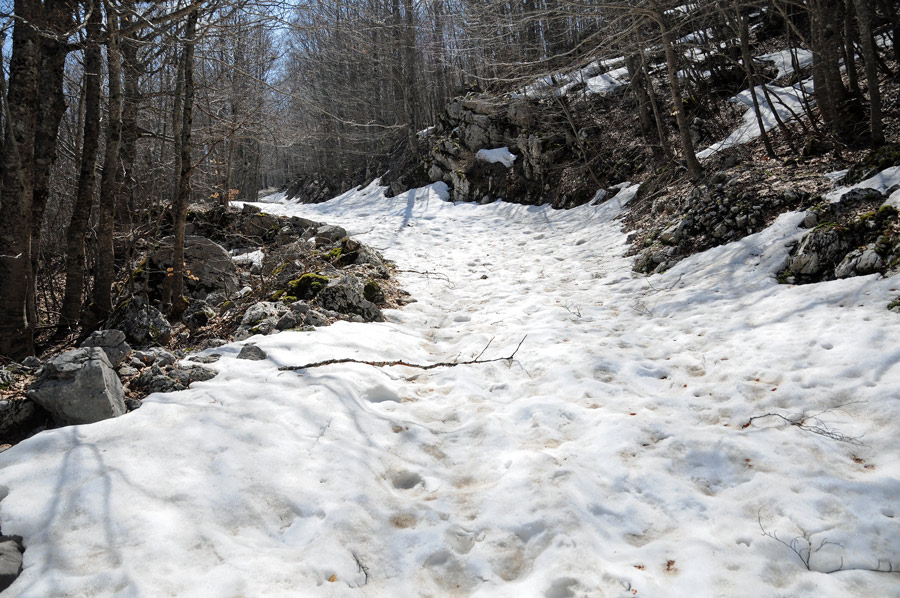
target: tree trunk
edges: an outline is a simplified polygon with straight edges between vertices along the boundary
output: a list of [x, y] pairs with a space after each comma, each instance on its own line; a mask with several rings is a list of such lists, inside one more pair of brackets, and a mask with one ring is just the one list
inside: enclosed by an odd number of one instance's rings
[[80, 171], [73, 211], [67, 234], [66, 282], [59, 324], [61, 333], [79, 324], [84, 292], [85, 280], [85, 250], [86, 238], [95, 191], [95, 176], [100, 130], [100, 99], [102, 56], [99, 39], [101, 35], [102, 15], [98, 5], [93, 5], [87, 21], [88, 40], [84, 53], [85, 116]]
[[[881, 98], [877, 65], [877, 50], [875, 46], [872, 28], [872, 11], [868, 0], [855, 0], [855, 4], [865, 66], [870, 103], [870, 126], [873, 148], [883, 145], [885, 141], [882, 123], [882, 117]], [[848, 65], [848, 70], [855, 71], [855, 65]]]
[[[66, 110], [66, 104], [63, 85], [65, 64], [68, 51], [64, 38], [45, 37], [40, 40], [42, 50], [38, 99], [38, 116], [35, 135], [33, 197], [32, 195], [31, 267], [33, 276], [37, 276], [41, 248], [42, 228], [45, 209], [49, 198], [51, 169], [57, 158], [57, 138], [60, 122]], [[45, 16], [47, 29], [63, 37], [72, 25], [72, 7], [66, 0], [46, 0], [45, 5]], [[33, 327], [39, 324], [35, 293], [36, 285], [32, 282], [28, 288], [27, 306], [29, 323]]]
[[107, 131], [105, 153], [101, 182], [99, 206], [99, 220], [97, 228], [97, 256], [92, 297], [93, 315], [98, 322], [112, 313], [112, 288], [115, 272], [114, 228], [119, 189], [119, 155], [122, 126], [122, 101], [121, 62], [119, 44], [118, 19], [107, 0], [106, 7], [109, 38], [107, 44], [108, 84], [109, 91]]
[[[131, 212], [134, 208], [135, 174], [134, 170], [139, 132], [137, 119], [140, 99], [139, 83], [140, 69], [137, 56], [138, 43], [130, 36], [122, 36], [120, 49], [121, 53], [124, 85], [122, 116], [122, 129], [120, 147], [120, 158], [121, 166], [119, 172], [122, 178], [122, 185], [120, 189], [116, 211], [116, 219], [123, 230], [130, 230], [132, 226], [132, 216]], [[122, 10], [126, 14], [133, 9], [134, 1], [130, 0], [122, 3]]]
[[[741, 46], [742, 60], [747, 78], [752, 99], [754, 111], [761, 136], [763, 140], [765, 149], [768, 157], [773, 159], [777, 157], [764, 124], [760, 109], [754, 74], [754, 70], [749, 43], [749, 18], [744, 14], [738, 14], [740, 44]], [[774, 106], [770, 107], [774, 110]]]
[[827, 128], [836, 134], [840, 133], [843, 126], [839, 108], [846, 98], [847, 92], [842, 83], [840, 69], [840, 27], [837, 13], [838, 5], [834, 0], [810, 0], [809, 9], [811, 24], [811, 41], [813, 56], [813, 74], [815, 99]]
[[2, 194], [0, 198], [0, 354], [17, 360], [34, 352], [33, 330], [26, 317], [27, 290], [32, 280], [31, 263], [31, 210], [33, 195], [33, 163], [39, 81], [40, 40], [33, 26], [41, 20], [40, 5], [30, 0], [16, 0], [14, 4], [16, 18], [13, 32], [12, 53], [9, 65], [9, 82], [6, 103], [6, 132], [4, 152]]
[[188, 205], [192, 191], [191, 180], [193, 169], [191, 151], [191, 139], [194, 95], [193, 66], [196, 28], [199, 15], [196, 9], [189, 14], [185, 31], [183, 95], [183, 111], [181, 127], [181, 137], [180, 176], [174, 210], [174, 227], [172, 289], [172, 313], [179, 316], [184, 310], [186, 306], [183, 294], [185, 227]]
[[683, 99], [677, 73], [678, 69], [678, 59], [676, 54], [674, 37], [664, 14], [658, 10], [655, 0], [651, 4], [655, 12], [654, 19], [660, 27], [667, 65], [668, 82], [673, 101], [677, 124], [679, 129], [686, 165], [692, 178], [699, 178], [702, 174], [703, 170], [696, 156], [691, 136]]

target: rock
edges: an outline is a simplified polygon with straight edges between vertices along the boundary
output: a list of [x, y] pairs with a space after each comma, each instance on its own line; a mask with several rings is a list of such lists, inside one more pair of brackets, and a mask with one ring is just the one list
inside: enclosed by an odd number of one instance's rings
[[6, 590], [18, 577], [21, 574], [23, 566], [23, 554], [25, 549], [22, 543], [22, 538], [17, 536], [0, 536], [0, 592]]
[[283, 305], [270, 302], [259, 302], [250, 307], [245, 313], [240, 325], [235, 333], [235, 340], [244, 340], [256, 334], [268, 334], [277, 329], [277, 324], [285, 309]]
[[206, 301], [194, 300], [187, 308], [182, 315], [181, 321], [192, 330], [196, 330], [205, 326], [216, 316], [215, 312]]
[[[184, 294], [194, 299], [205, 299], [210, 293], [221, 293], [230, 296], [239, 289], [238, 270], [229, 253], [221, 246], [206, 238], [192, 235], [185, 238], [184, 260], [186, 275], [184, 281]], [[149, 255], [147, 267], [144, 271], [142, 288], [153, 298], [158, 298], [165, 280], [167, 269], [172, 266], [172, 247], [174, 238], [170, 236], [162, 239], [158, 248]]]
[[125, 402], [128, 411], [134, 411], [140, 408], [142, 404], [141, 400], [135, 399], [126, 399]]
[[22, 365], [26, 367], [26, 368], [35, 369], [39, 368], [43, 363], [39, 357], [33, 356], [28, 356], [22, 361]]
[[789, 258], [786, 268], [792, 275], [808, 277], [818, 275], [835, 265], [846, 253], [849, 248], [848, 243], [843, 237], [837, 227], [829, 226], [820, 226], [809, 233], [804, 237], [794, 255]]
[[316, 300], [321, 307], [332, 310], [341, 314], [355, 314], [361, 316], [367, 321], [383, 321], [383, 315], [376, 305], [364, 297], [364, 286], [360, 280], [351, 276], [344, 276], [339, 278], [331, 279], [325, 288], [318, 293]]
[[306, 316], [306, 323], [310, 326], [324, 326], [328, 324], [328, 319], [327, 315], [320, 311], [314, 309], [310, 309]]
[[303, 323], [302, 314], [290, 311], [281, 316], [276, 325], [277, 329], [281, 330], [285, 330], [298, 327]]
[[217, 371], [200, 366], [193, 366], [195, 367], [179, 368], [171, 370], [168, 375], [171, 379], [185, 387], [195, 382], [206, 381], [212, 379], [217, 375]]
[[246, 215], [258, 214], [261, 212], [261, 208], [257, 206], [245, 203], [242, 207], [241, 214]]
[[118, 375], [122, 378], [129, 378], [135, 376], [140, 372], [137, 369], [128, 365], [120, 367], [117, 371]]
[[255, 345], [244, 345], [242, 348], [237, 357], [238, 359], [249, 360], [264, 360], [267, 358], [267, 354], [260, 348]]
[[159, 310], [142, 302], [139, 298], [133, 298], [118, 307], [112, 318], [113, 327], [120, 330], [125, 334], [127, 341], [134, 345], [157, 344], [161, 345], [166, 344], [171, 339], [172, 327]]
[[835, 269], [835, 277], [840, 279], [880, 272], [884, 267], [884, 262], [880, 255], [875, 251], [874, 244], [871, 244], [863, 248], [856, 249], [848, 253]]
[[145, 350], [135, 351], [135, 357], [140, 360], [141, 364], [145, 366], [154, 365], [161, 368], [175, 363], [178, 359], [176, 355], [160, 347], [153, 347]]
[[327, 240], [330, 243], [334, 243], [342, 239], [347, 236], [347, 231], [342, 227], [334, 225], [325, 225], [318, 228], [315, 235], [318, 238]]
[[131, 347], [127, 344], [125, 333], [119, 330], [113, 329], [107, 330], [99, 330], [94, 332], [86, 339], [81, 343], [80, 347], [99, 347], [103, 349], [113, 367], [118, 367], [124, 360], [131, 351]]
[[369, 279], [364, 285], [363, 290], [364, 298], [372, 303], [377, 305], [386, 303], [386, 296], [380, 285], [374, 280]]
[[289, 307], [294, 312], [300, 314], [306, 314], [310, 310], [309, 306], [306, 302], [302, 301], [296, 301], [298, 302], [291, 303]]
[[51, 359], [41, 369], [38, 379], [27, 392], [27, 396], [51, 413], [55, 421], [61, 425], [84, 424], [119, 416], [125, 413], [124, 390], [105, 352], [100, 347], [86, 347], [66, 352]]
[[8, 399], [0, 400], [0, 443], [4, 444], [8, 443], [12, 444], [30, 436], [37, 431], [46, 426], [50, 419], [50, 414], [30, 399]]

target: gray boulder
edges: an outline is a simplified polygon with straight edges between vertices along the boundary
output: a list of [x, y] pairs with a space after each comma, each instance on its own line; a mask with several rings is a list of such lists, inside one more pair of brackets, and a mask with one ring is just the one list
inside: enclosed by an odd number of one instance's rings
[[163, 367], [174, 364], [177, 359], [176, 355], [160, 347], [152, 347], [144, 350], [136, 351], [134, 355], [140, 362], [142, 366], [155, 365], [159, 367]]
[[171, 339], [172, 327], [159, 310], [142, 302], [141, 300], [133, 298], [123, 305], [119, 307], [113, 317], [113, 326], [123, 332], [130, 343], [135, 345], [158, 344], [165, 344]]
[[325, 225], [318, 228], [315, 236], [320, 239], [324, 239], [328, 242], [333, 243], [339, 241], [347, 236], [347, 232], [344, 228], [334, 225]]
[[870, 244], [865, 247], [856, 249], [847, 254], [835, 269], [835, 277], [840, 279], [870, 274], [880, 272], [884, 267], [884, 262], [882, 258], [875, 250], [874, 244]]
[[17, 536], [0, 536], [0, 591], [7, 589], [18, 577], [22, 573], [24, 547], [22, 543], [22, 538]]
[[0, 400], [0, 443], [14, 443], [29, 436], [47, 424], [49, 419], [48, 413], [33, 401], [27, 399], [8, 399]]
[[51, 359], [41, 369], [37, 380], [27, 392], [27, 396], [50, 413], [59, 425], [87, 424], [125, 414], [124, 390], [105, 352], [100, 347], [86, 347], [69, 351]]
[[787, 268], [792, 274], [803, 277], [815, 276], [829, 269], [839, 262], [849, 249], [849, 243], [837, 228], [832, 226], [820, 226], [806, 235], [801, 242], [795, 254], [788, 260]]
[[100, 347], [106, 354], [113, 367], [118, 367], [131, 351], [131, 348], [126, 341], [126, 337], [125, 333], [119, 330], [112, 329], [108, 330], [99, 330], [94, 332], [86, 339], [81, 343], [80, 347]]
[[353, 314], [361, 316], [365, 321], [383, 321], [383, 315], [376, 305], [365, 298], [363, 282], [350, 275], [330, 280], [325, 288], [320, 291], [316, 299], [321, 307], [343, 314]]
[[[205, 299], [209, 294], [218, 293], [230, 296], [240, 288], [237, 268], [230, 255], [223, 247], [204, 237], [190, 235], [185, 238], [184, 261], [185, 265], [184, 294], [192, 298]], [[149, 257], [147, 272], [148, 276], [145, 280], [148, 293], [152, 295], [162, 288], [167, 270], [172, 266], [172, 255], [173, 237], [167, 237], [161, 240], [160, 245]]]
[[264, 360], [267, 358], [267, 354], [262, 349], [255, 345], [244, 345], [238, 355], [236, 359], [251, 360]]
[[261, 334], [265, 335], [277, 330], [277, 326], [282, 314], [287, 311], [287, 307], [282, 304], [277, 304], [270, 302], [259, 302], [250, 307], [245, 313], [240, 325], [235, 333], [234, 339], [238, 341], [243, 340], [257, 334]]

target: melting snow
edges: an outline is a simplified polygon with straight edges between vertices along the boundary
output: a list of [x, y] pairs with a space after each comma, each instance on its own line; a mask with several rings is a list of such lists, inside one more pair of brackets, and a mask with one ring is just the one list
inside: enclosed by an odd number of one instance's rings
[[[388, 322], [373, 324], [340, 323], [310, 332], [289, 332], [253, 339], [269, 356], [263, 361], [238, 361], [239, 342], [218, 349], [217, 376], [179, 393], [151, 395], [140, 410], [114, 420], [44, 432], [0, 455], [2, 531], [25, 537], [25, 570], [4, 596], [44, 598], [69, 596], [290, 597], [541, 596], [890, 596], [900, 589], [898, 575], [869, 571], [900, 566], [900, 435], [898, 315], [885, 310], [898, 282], [872, 276], [801, 286], [775, 283], [802, 214], [785, 214], [763, 232], [689, 258], [661, 276], [634, 275], [617, 215], [622, 201], [562, 211], [497, 202], [486, 206], [445, 202], [446, 186], [438, 185], [389, 198], [372, 184], [320, 205], [267, 204], [265, 209], [343, 225], [400, 265], [403, 284], [419, 302], [387, 314]], [[423, 363], [507, 356], [526, 338], [514, 360], [431, 370], [344, 364], [295, 372], [277, 368], [339, 357]], [[790, 418], [817, 413], [814, 422], [864, 443], [841, 443], [770, 417], [746, 422], [769, 412]], [[761, 534], [761, 527], [799, 550], [809, 567], [786, 546]]]

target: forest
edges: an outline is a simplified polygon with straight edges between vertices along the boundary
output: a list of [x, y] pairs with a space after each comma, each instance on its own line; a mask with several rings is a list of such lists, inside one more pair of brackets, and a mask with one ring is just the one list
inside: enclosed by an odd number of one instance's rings
[[[17, 359], [99, 326], [128, 295], [128, 279], [152, 243], [172, 234], [174, 257], [162, 301], [168, 313], [183, 312], [184, 228], [191, 204], [255, 200], [259, 191], [311, 180], [332, 195], [379, 177], [422, 185], [429, 141], [419, 133], [438, 122], [452, 99], [474, 94], [531, 98], [539, 127], [566, 129], [594, 187], [621, 182], [668, 164], [697, 180], [704, 175], [692, 126], [701, 114], [721, 130], [730, 125], [726, 97], [748, 87], [762, 128], [760, 107], [771, 73], [751, 56], [772, 45], [811, 52], [812, 93], [804, 92], [800, 128], [774, 116], [793, 156], [885, 144], [882, 82], [894, 78], [898, 51], [891, 43], [900, 31], [896, 4], [888, 0], [724, 0], [682, 3], [657, 0], [590, 2], [558, 0], [400, 0], [337, 2], [288, 2], [268, 0], [174, 2], [21, 0], [3, 6], [2, 206], [0, 217], [0, 354]], [[591, 68], [590, 75], [607, 70], [602, 59], [623, 56], [629, 88], [604, 104], [577, 92], [542, 94], [536, 81], [554, 81]], [[791, 59], [795, 82], [805, 78], [796, 50]], [[627, 139], [628, 147], [598, 143], [597, 136]], [[608, 157], [628, 150], [627, 164], [611, 164]], [[777, 157], [767, 134], [762, 133], [768, 157]]]

